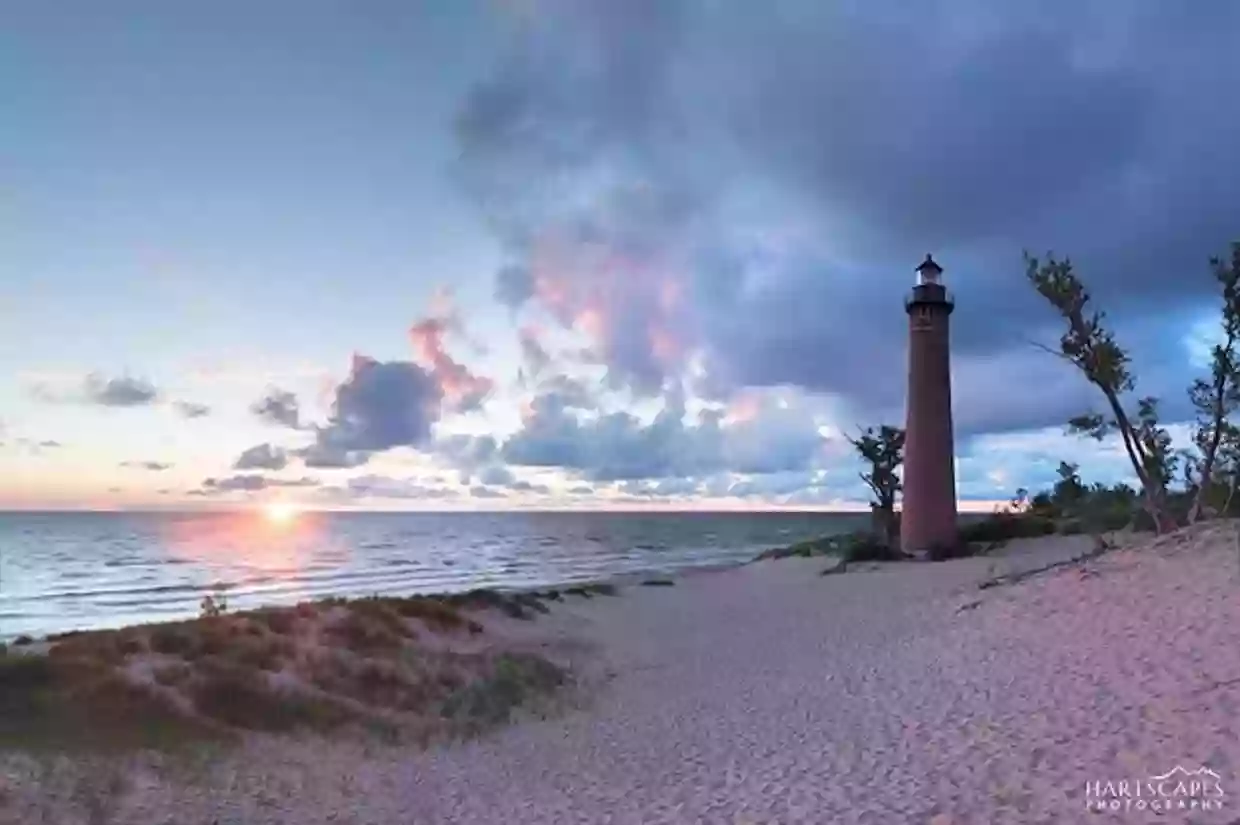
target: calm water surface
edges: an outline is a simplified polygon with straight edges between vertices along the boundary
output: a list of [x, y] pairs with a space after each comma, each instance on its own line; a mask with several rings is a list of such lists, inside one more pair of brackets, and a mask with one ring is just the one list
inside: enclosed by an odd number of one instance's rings
[[196, 616], [203, 594], [224, 591], [231, 607], [242, 608], [334, 595], [407, 594], [460, 591], [476, 587], [531, 587], [598, 579], [626, 573], [657, 572], [745, 561], [764, 548], [861, 527], [869, 516], [820, 513], [479, 513], [459, 514], [304, 513], [286, 524], [274, 524], [258, 513], [0, 513], [0, 638]]

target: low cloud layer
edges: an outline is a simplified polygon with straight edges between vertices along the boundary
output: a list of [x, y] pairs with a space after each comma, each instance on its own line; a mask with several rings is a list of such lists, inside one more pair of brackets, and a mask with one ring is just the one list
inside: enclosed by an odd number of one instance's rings
[[147, 380], [130, 376], [123, 376], [110, 378], [98, 373], [90, 373], [74, 386], [60, 387], [38, 384], [31, 389], [36, 398], [51, 403], [76, 403], [110, 407], [137, 407], [153, 405], [160, 400], [160, 390]]
[[209, 495], [236, 492], [257, 492], [269, 489], [284, 488], [309, 488], [319, 486], [320, 482], [316, 479], [308, 477], [293, 479], [280, 479], [258, 474], [238, 474], [219, 478], [211, 477], [204, 480], [198, 493], [202, 495]]
[[239, 470], [259, 469], [274, 470], [284, 469], [288, 463], [288, 456], [285, 450], [267, 443], [263, 443], [244, 450], [234, 463], [233, 468]]
[[664, 407], [649, 424], [626, 412], [613, 412], [590, 418], [581, 417], [554, 394], [536, 397], [522, 429], [503, 444], [502, 456], [509, 465], [563, 468], [591, 481], [703, 476], [725, 471], [747, 474], [758, 474], [805, 469], [820, 459], [825, 440], [811, 412], [773, 399], [764, 399], [737, 420], [725, 421], [723, 413], [707, 411], [687, 425], [683, 397], [673, 393], [664, 398]]
[[194, 419], [206, 417], [211, 414], [211, 408], [207, 405], [199, 403], [182, 400], [176, 400], [172, 405], [177, 414], [186, 419]]
[[174, 463], [149, 460], [145, 461], [127, 461], [121, 462], [120, 466], [129, 469], [136, 469], [151, 472], [162, 472], [175, 467]]

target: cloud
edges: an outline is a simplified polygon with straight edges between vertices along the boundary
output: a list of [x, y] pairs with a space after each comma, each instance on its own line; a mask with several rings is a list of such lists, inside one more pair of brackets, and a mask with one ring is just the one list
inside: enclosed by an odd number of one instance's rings
[[532, 493], [538, 495], [549, 495], [551, 491], [547, 485], [530, 482], [526, 480], [516, 480], [511, 482], [507, 485], [509, 489], [515, 492]]
[[479, 480], [483, 485], [500, 486], [509, 486], [515, 483], [515, 478], [512, 472], [506, 467], [498, 465], [486, 468], [479, 476]]
[[430, 449], [433, 453], [444, 462], [457, 470], [462, 484], [469, 484], [475, 474], [488, 472], [502, 472], [499, 442], [491, 435], [454, 434], [438, 437]]
[[451, 332], [461, 332], [461, 322], [451, 307], [451, 296], [446, 294], [440, 298], [442, 313], [419, 321], [410, 328], [410, 338], [419, 361], [426, 367], [437, 382], [445, 404], [454, 411], [464, 412], [478, 408], [493, 389], [493, 382], [488, 378], [476, 374], [445, 351], [444, 338]]
[[345, 487], [350, 495], [355, 498], [408, 499], [412, 500], [427, 499], [437, 500], [455, 497], [459, 493], [452, 488], [430, 485], [416, 479], [407, 479], [378, 475], [365, 475], [347, 480]]
[[172, 403], [173, 409], [182, 417], [188, 419], [194, 419], [208, 416], [211, 412], [211, 408], [207, 405], [199, 403], [182, 400], [177, 400]]
[[[421, 367], [413, 363], [397, 361], [382, 362], [362, 355], [354, 355], [349, 377], [335, 388], [331, 414], [326, 425], [316, 428], [316, 443], [305, 454], [323, 466], [351, 466], [348, 462], [363, 463], [370, 453], [387, 450], [399, 446], [422, 446], [429, 440], [432, 423], [438, 420], [443, 392], [437, 380]], [[329, 464], [330, 459], [340, 459], [344, 463]]]
[[[771, 15], [742, 3], [719, 8], [687, 3], [541, 3], [487, 76], [470, 90], [459, 110], [460, 178], [509, 254], [495, 286], [500, 301], [586, 336], [612, 382], [655, 397], [699, 362], [705, 382], [724, 395], [749, 386], [793, 385], [840, 398], [864, 415], [884, 414], [901, 406], [907, 328], [900, 301], [924, 252], [934, 250], [959, 301], [953, 324], [960, 398], [996, 397], [966, 427], [1003, 430], [1057, 423], [1082, 394], [1054, 403], [1039, 380], [1012, 380], [1030, 365], [1028, 338], [1057, 338], [1054, 317], [1024, 282], [1021, 249], [1068, 253], [1135, 351], [1143, 391], [1182, 398], [1188, 365], [1185, 352], [1152, 344], [1176, 337], [1214, 286], [1204, 264], [1240, 231], [1240, 113], [1218, 108], [1235, 76], [1228, 35], [1240, 25], [1240, 7], [1088, 3], [1024, 7], [960, 0], [925, 5], [896, 16], [875, 5], [818, 4], [795, 15]], [[935, 44], [910, 58], [911, 43]]]
[[507, 498], [506, 494], [502, 491], [491, 488], [481, 485], [470, 486], [469, 492], [470, 496], [474, 498], [494, 499]]
[[338, 469], [358, 467], [368, 463], [370, 452], [351, 451], [316, 442], [306, 447], [287, 451], [289, 455], [301, 459], [305, 467], [315, 469]]
[[163, 472], [176, 466], [170, 463], [155, 461], [124, 461], [118, 466], [131, 469], [139, 469], [152, 472]]
[[689, 497], [698, 493], [702, 483], [696, 479], [680, 478], [669, 478], [652, 482], [632, 480], [625, 481], [618, 485], [617, 490], [623, 495], [632, 497], [647, 498]]
[[540, 382], [537, 387], [538, 394], [543, 398], [545, 403], [550, 399], [552, 403], [568, 408], [574, 408], [582, 410], [593, 410], [598, 407], [599, 401], [595, 392], [586, 386], [583, 381], [564, 375], [554, 375]]
[[231, 476], [220, 478], [211, 477], [204, 480], [199, 494], [206, 495], [238, 491], [253, 492], [276, 488], [299, 488], [319, 486], [320, 482], [316, 479], [305, 477], [294, 479], [277, 479], [259, 474], [237, 474]]
[[107, 379], [93, 373], [85, 379], [83, 395], [86, 401], [103, 406], [120, 407], [142, 406], [154, 403], [159, 397], [159, 390], [152, 384], [144, 380], [130, 377], [123, 377]]
[[523, 266], [511, 265], [506, 265], [497, 272], [495, 290], [495, 297], [502, 304], [514, 310], [518, 308], [533, 296], [534, 290], [529, 270]]
[[31, 388], [33, 395], [40, 400], [52, 403], [79, 403], [110, 407], [132, 407], [153, 405], [161, 398], [159, 389], [146, 380], [129, 376], [108, 378], [98, 373], [89, 373], [75, 387], [59, 388], [40, 383]]
[[238, 470], [255, 469], [282, 470], [288, 463], [288, 456], [285, 450], [267, 443], [261, 443], [243, 451], [233, 464], [233, 468]]
[[518, 333], [518, 337], [524, 368], [530, 376], [536, 378], [548, 368], [551, 362], [551, 357], [541, 343], [537, 330], [529, 326], [523, 326]]
[[297, 397], [294, 393], [274, 387], [270, 387], [264, 396], [250, 406], [251, 413], [265, 422], [282, 426], [292, 429], [300, 429], [301, 423], [299, 402]]
[[[41, 455], [47, 451], [59, 449], [64, 447], [63, 443], [59, 441], [50, 439], [39, 440], [23, 437], [17, 437], [12, 443], [14, 447], [20, 448], [32, 455]], [[4, 445], [4, 441], [0, 441], [0, 446]]]
[[611, 412], [587, 419], [565, 405], [556, 394], [535, 397], [522, 428], [504, 443], [501, 456], [511, 465], [565, 468], [593, 481], [695, 477], [719, 472], [766, 473], [808, 468], [819, 458], [825, 442], [806, 403], [759, 394], [747, 416], [730, 420], [718, 411], [705, 411], [693, 422], [687, 424], [684, 400], [677, 392], [666, 395], [662, 408], [649, 424], [627, 412]]

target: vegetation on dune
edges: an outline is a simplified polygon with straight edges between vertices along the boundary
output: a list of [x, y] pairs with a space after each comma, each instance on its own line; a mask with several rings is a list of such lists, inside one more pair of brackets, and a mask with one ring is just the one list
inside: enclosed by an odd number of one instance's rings
[[[453, 597], [327, 599], [316, 603], [230, 614], [217, 602], [197, 620], [62, 635], [49, 641], [48, 654], [0, 652], [0, 747], [81, 751], [94, 747], [168, 748], [210, 739], [226, 741], [243, 732], [354, 731], [420, 739], [472, 735], [508, 718], [516, 707], [538, 702], [570, 679], [564, 670], [537, 654], [509, 649], [498, 639], [479, 638], [485, 626], [471, 614], [495, 611], [527, 620], [545, 606], [537, 596], [478, 591]], [[588, 593], [614, 592], [606, 586], [588, 585]]]
[[[1219, 289], [1220, 315], [1218, 342], [1211, 349], [1210, 377], [1194, 380], [1187, 393], [1197, 415], [1191, 448], [1175, 452], [1167, 429], [1160, 423], [1157, 397], [1129, 398], [1137, 386], [1128, 351], [1118, 344], [1103, 312], [1092, 308], [1092, 297], [1067, 258], [1060, 261], [1049, 255], [1045, 263], [1026, 255], [1027, 279], [1067, 324], [1057, 349], [1042, 347], [1075, 367], [1104, 396], [1106, 413], [1090, 412], [1070, 419], [1068, 430], [1101, 440], [1117, 434], [1138, 483], [1144, 525], [1161, 533], [1209, 515], [1230, 514], [1240, 467], [1240, 430], [1229, 420], [1240, 405], [1240, 354], [1236, 353], [1240, 332], [1240, 243], [1233, 243], [1230, 260], [1211, 258], [1212, 272]], [[1118, 511], [1117, 501], [1127, 499], [1128, 488], [1091, 488], [1082, 494], [1081, 501], [1097, 506], [1109, 505]], [[1178, 470], [1182, 470], [1182, 490], [1171, 490]]]
[[905, 557], [899, 546], [900, 520], [895, 505], [902, 486], [899, 470], [903, 462], [905, 431], [892, 425], [864, 428], [856, 439], [849, 439], [866, 466], [859, 474], [872, 493], [871, 507], [872, 521], [870, 530], [808, 539], [783, 548], [771, 548], [760, 554], [755, 560], [801, 557], [832, 556], [840, 558], [845, 565], [850, 562], [899, 560]]
[[900, 526], [895, 504], [902, 487], [900, 469], [903, 463], [906, 434], [903, 429], [882, 424], [877, 430], [872, 427], [865, 428], [856, 439], [848, 439], [868, 468], [858, 473], [873, 495], [870, 505], [873, 520], [872, 533], [874, 540], [858, 546], [857, 555], [875, 557], [875, 561], [899, 556]]

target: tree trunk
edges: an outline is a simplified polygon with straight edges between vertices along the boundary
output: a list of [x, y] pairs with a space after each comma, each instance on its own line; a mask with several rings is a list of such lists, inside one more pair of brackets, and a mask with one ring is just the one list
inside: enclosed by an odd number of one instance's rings
[[1235, 329], [1228, 323], [1228, 334], [1221, 350], [1216, 350], [1215, 359], [1219, 366], [1215, 371], [1213, 404], [1211, 409], [1213, 429], [1208, 447], [1204, 452], [1199, 486], [1188, 515], [1188, 524], [1194, 523], [1198, 518], [1211, 485], [1213, 469], [1227, 416], [1227, 407], [1228, 381], [1231, 371], [1224, 368], [1231, 360], [1229, 356], [1220, 353], [1231, 353], [1235, 343]]
[[[1223, 429], [1221, 417], [1216, 417], [1211, 440], [1204, 454], [1198, 486], [1187, 519], [1188, 523], [1192, 524], [1196, 522], [1203, 507], [1205, 499], [1212, 485], [1213, 468], [1220, 443]], [[1217, 403], [1222, 403], [1220, 398]]]
[[1160, 484], [1155, 484], [1146, 466], [1147, 457], [1116, 394], [1103, 387], [1104, 393], [1112, 409], [1126, 451], [1143, 489], [1145, 498], [1145, 508], [1151, 517], [1157, 534], [1162, 534], [1176, 529], [1176, 525], [1165, 510], [1165, 488]]
[[1154, 523], [1156, 534], [1161, 535], [1175, 530], [1178, 526], [1173, 517], [1166, 511], [1165, 495], [1162, 491], [1152, 490], [1147, 488], [1145, 494], [1145, 508]]
[[879, 505], [871, 504], [872, 523], [871, 528], [873, 534], [889, 548], [896, 546], [898, 539], [895, 529], [894, 505]]

